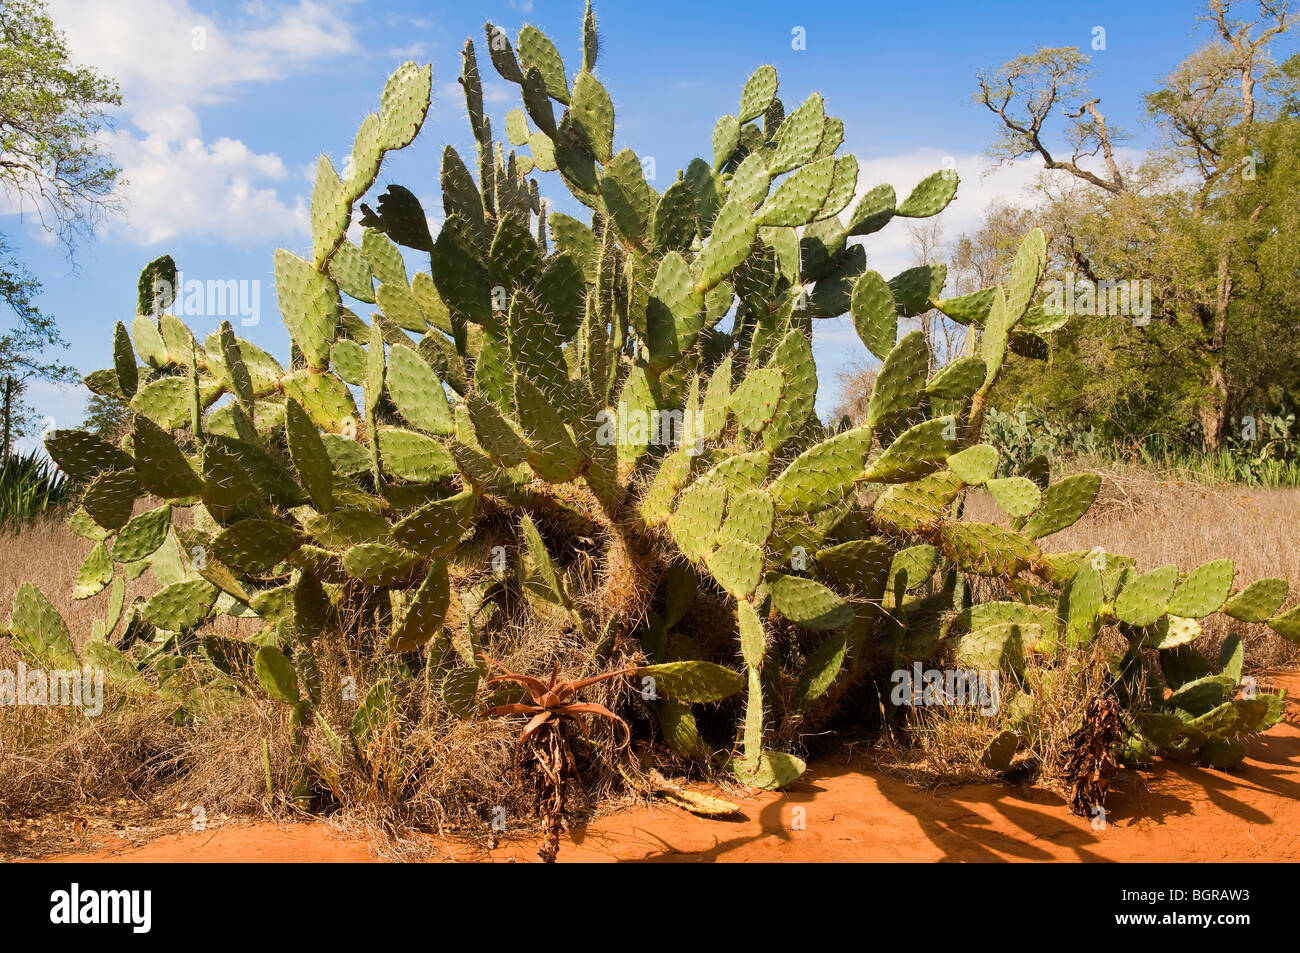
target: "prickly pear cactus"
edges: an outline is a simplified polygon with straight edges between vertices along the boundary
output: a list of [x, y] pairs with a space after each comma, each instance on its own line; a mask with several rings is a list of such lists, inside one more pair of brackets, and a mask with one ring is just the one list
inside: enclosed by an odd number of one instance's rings
[[[490, 699], [477, 656], [506, 617], [562, 625], [590, 649], [593, 669], [617, 654], [645, 664], [635, 682], [666, 743], [688, 757], [719, 758], [747, 783], [780, 788], [804, 769], [778, 739], [885, 666], [949, 653], [966, 665], [1016, 667], [1028, 653], [1058, 654], [1118, 625], [1134, 646], [1124, 670], [1143, 663], [1144, 647], [1191, 667], [1151, 736], [1227, 761], [1236, 738], [1276, 721], [1281, 704], [1235, 700], [1241, 665], [1203, 676], [1188, 651], [1200, 617], [1220, 610], [1300, 639], [1297, 610], [1279, 615], [1287, 587], [1269, 579], [1234, 593], [1231, 563], [1139, 574], [1117, 554], [1043, 552], [1038, 541], [1078, 521], [1098, 493], [1097, 477], [999, 476], [999, 452], [978, 442], [985, 405], [1008, 353], [1043, 355], [1058, 321], [1034, 305], [1048, 250], [1038, 229], [1023, 239], [1007, 285], [943, 300], [944, 266], [926, 265], [886, 279], [868, 268], [860, 239], [901, 218], [934, 216], [955, 197], [956, 173], [936, 171], [900, 201], [887, 184], [859, 194], [857, 160], [840, 152], [844, 127], [815, 92], [787, 113], [773, 67], [757, 69], [698, 157], [661, 190], [637, 152], [614, 148], [615, 108], [596, 74], [597, 38], [589, 9], [576, 75], [547, 36], [526, 26], [514, 44], [493, 24], [485, 27], [490, 63], [521, 97], [504, 121], [509, 145], [493, 140], [474, 43], [464, 45], [461, 78], [477, 153], [442, 152], [443, 225], [435, 237], [413, 192], [391, 185], [373, 207], [358, 204], [375, 182], [384, 154], [414, 140], [430, 103], [430, 68], [401, 66], [358, 131], [344, 177], [322, 156], [311, 199], [311, 250], [275, 252], [276, 291], [294, 351], [285, 365], [223, 324], [201, 341], [165, 307], [176, 267], [165, 257], [145, 268], [134, 327], [117, 326], [113, 368], [88, 376], [91, 389], [129, 400], [135, 428], [119, 447], [82, 432], [54, 432], [48, 451], [87, 491], [73, 523], [99, 542], [79, 582], [88, 593], [161, 560], [163, 588], [130, 612], [122, 644], [136, 643], [134, 665], [207, 665], [291, 707], [299, 731], [322, 730], [338, 752], [341, 736], [312, 712], [322, 690], [311, 647], [320, 633], [358, 618], [383, 621], [387, 650], [438, 687], [448, 708], [469, 718]], [[863, 425], [837, 431], [818, 423], [812, 340], [818, 320], [846, 314], [882, 366]], [[967, 355], [934, 372], [923, 336], [902, 322], [936, 306], [971, 329]], [[1008, 517], [999, 526], [961, 519], [961, 502], [971, 487], [985, 487]], [[220, 613], [261, 618], [265, 627], [248, 641], [204, 634]], [[385, 681], [366, 694], [350, 733], [359, 745], [392, 691]], [[1016, 600], [971, 605], [971, 577], [1000, 578]], [[541, 194], [561, 184], [590, 214], [550, 212]], [[163, 504], [132, 518], [135, 502], [149, 495]], [[427, 256], [428, 271], [407, 272], [411, 256]], [[346, 236], [359, 215], [360, 243]]]

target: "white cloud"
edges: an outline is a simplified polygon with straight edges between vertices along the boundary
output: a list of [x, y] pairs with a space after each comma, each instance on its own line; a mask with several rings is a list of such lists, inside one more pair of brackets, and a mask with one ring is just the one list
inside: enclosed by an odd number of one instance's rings
[[129, 238], [147, 245], [180, 236], [213, 238], [235, 244], [276, 235], [291, 235], [307, 231], [306, 198], [300, 194], [291, 206], [281, 199], [272, 183], [292, 182], [283, 161], [274, 154], [257, 154], [240, 141], [223, 137], [208, 145], [197, 137], [174, 143], [153, 135], [140, 139], [121, 131], [112, 138], [112, 148], [130, 180], [126, 190], [125, 219], [118, 225]]
[[194, 134], [198, 129], [193, 107], [227, 100], [242, 84], [282, 79], [298, 67], [349, 52], [356, 46], [349, 28], [329, 7], [314, 0], [302, 0], [291, 6], [277, 5], [270, 13], [260, 8], [248, 18], [223, 23], [191, 9], [185, 0], [117, 0], [111, 5], [92, 0], [53, 0], [52, 10], [76, 57], [95, 64], [121, 83], [130, 119], [147, 132]]
[[[997, 202], [1032, 208], [1043, 199], [1035, 186], [1043, 169], [1042, 159], [1036, 156], [1018, 160], [1008, 165], [998, 165], [981, 153], [954, 156], [935, 149], [917, 149], [902, 154], [859, 161], [857, 196], [882, 183], [892, 184], [901, 203], [921, 179], [946, 166], [955, 168], [959, 176], [959, 187], [954, 201], [938, 216], [945, 244], [978, 229], [988, 208]], [[881, 231], [864, 238], [870, 267], [888, 277], [915, 264], [906, 219], [895, 218]], [[1145, 151], [1132, 148], [1116, 149], [1116, 157], [1122, 167], [1138, 166], [1148, 157]], [[1085, 169], [1106, 175], [1101, 159], [1086, 157], [1078, 163]]]
[[463, 102], [464, 93], [463, 88], [459, 82], [455, 81], [435, 83], [434, 92], [434, 101], [435, 109], [439, 101]]
[[[296, 175], [307, 185], [309, 189], [314, 186], [315, 179], [318, 162], [318, 159], [313, 159], [300, 165], [296, 171]], [[345, 174], [342, 170], [338, 170], [341, 176]], [[350, 159], [350, 153], [347, 158]]]
[[258, 154], [238, 140], [222, 138], [210, 143], [203, 140], [198, 108], [229, 100], [246, 84], [273, 82], [303, 68], [348, 53], [357, 47], [350, 28], [328, 4], [313, 0], [299, 0], [291, 4], [244, 4], [240, 16], [218, 19], [192, 9], [187, 0], [51, 0], [51, 13], [66, 36], [75, 61], [93, 65], [120, 82], [127, 121], [107, 137], [117, 163], [123, 168], [125, 218], [110, 225], [129, 240], [149, 244], [180, 234], [223, 241], [239, 242], [253, 235], [296, 234], [305, 230], [304, 197], [281, 198], [277, 186], [297, 187], [280, 157], [273, 153]]
[[35, 451], [43, 453], [44, 447], [41, 432], [46, 429], [63, 429], [76, 428], [85, 418], [85, 404], [92, 393], [81, 383], [69, 384], [32, 380], [25, 385], [23, 399], [35, 413], [35, 426], [28, 436], [17, 439], [15, 448], [20, 454]]
[[[956, 169], [960, 179], [956, 198], [939, 217], [945, 241], [951, 241], [961, 234], [976, 231], [987, 208], [997, 201], [1023, 205], [1036, 201], [1032, 187], [1042, 167], [1041, 160], [1022, 160], [1008, 166], [994, 166], [981, 154], [953, 156], [934, 149], [919, 149], [904, 154], [859, 161], [858, 195], [881, 183], [892, 184], [901, 203], [914, 186], [927, 176], [947, 165]], [[914, 265], [911, 238], [904, 219], [895, 219], [879, 232], [866, 237], [864, 242], [870, 267], [888, 277]]]
[[390, 11], [385, 16], [386, 22], [389, 26], [398, 27], [412, 27], [419, 30], [432, 30], [436, 25], [433, 21], [427, 18], [407, 16]]

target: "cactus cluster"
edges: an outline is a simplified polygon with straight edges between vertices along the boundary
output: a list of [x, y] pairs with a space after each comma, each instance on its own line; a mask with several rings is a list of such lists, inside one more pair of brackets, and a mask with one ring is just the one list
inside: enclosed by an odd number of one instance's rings
[[[663, 741], [683, 755], [722, 762], [748, 784], [780, 788], [804, 767], [778, 740], [816, 708], [831, 709], [884, 658], [891, 667], [950, 653], [968, 665], [1015, 669], [1029, 653], [1062, 654], [1114, 624], [1131, 639], [1125, 674], [1157, 657], [1177, 691], [1148, 726], [1151, 740], [1224, 762], [1239, 736], [1277, 721], [1280, 699], [1238, 700], [1239, 652], [1214, 673], [1189, 647], [1201, 617], [1219, 610], [1300, 640], [1300, 612], [1279, 613], [1287, 584], [1265, 579], [1234, 594], [1231, 563], [1139, 574], [1117, 554], [1043, 552], [1037, 541], [1078, 521], [1099, 491], [1093, 474], [1049, 481], [1040, 470], [999, 477], [999, 451], [979, 441], [985, 404], [1009, 352], [1041, 359], [1062, 321], [1034, 305], [1048, 250], [1041, 230], [1023, 239], [1006, 284], [945, 300], [943, 265], [914, 267], [888, 280], [870, 269], [859, 241], [896, 219], [935, 216], [953, 199], [959, 182], [951, 169], [933, 173], [900, 202], [887, 184], [859, 194], [857, 160], [839, 153], [844, 127], [815, 92], [787, 114], [773, 67], [760, 67], [742, 87], [736, 112], [716, 121], [710, 147], [660, 192], [631, 148], [614, 151], [614, 106], [595, 72], [598, 41], [589, 7], [575, 78], [545, 34], [525, 26], [513, 46], [497, 26], [485, 27], [491, 65], [522, 97], [504, 122], [511, 149], [493, 139], [473, 42], [465, 44], [461, 80], [478, 153], [467, 162], [449, 145], [441, 156], [443, 223], [435, 238], [413, 193], [395, 185], [360, 210], [385, 154], [414, 140], [430, 104], [431, 68], [401, 66], [358, 131], [344, 178], [321, 156], [311, 199], [311, 253], [275, 252], [276, 291], [294, 349], [287, 367], [224, 324], [200, 342], [165, 306], [176, 266], [164, 257], [145, 268], [133, 328], [117, 324], [113, 367], [87, 376], [90, 389], [129, 400], [135, 425], [119, 447], [86, 432], [55, 431], [46, 442], [53, 459], [87, 489], [72, 525], [97, 543], [78, 580], [79, 597], [113, 584], [117, 609], [99, 632], [134, 670], [208, 667], [237, 692], [262, 689], [291, 708], [299, 731], [321, 730], [341, 754], [340, 734], [315, 710], [323, 690], [312, 651], [319, 634], [360, 617], [383, 622], [395, 678], [432, 678], [448, 708], [464, 716], [517, 699], [488, 684], [480, 656], [509, 612], [567, 627], [591, 655], [590, 670], [630, 659]], [[882, 367], [861, 426], [823, 426], [813, 412], [818, 383], [811, 342], [817, 320], [846, 314]], [[924, 337], [904, 322], [936, 306], [970, 329], [968, 353], [934, 373]], [[48, 605], [25, 587], [10, 637], [48, 638]], [[1006, 514], [1005, 526], [962, 520], [961, 501], [971, 487], [985, 487]], [[152, 567], [162, 586], [151, 599], [123, 609], [120, 578]], [[537, 179], [553, 172], [590, 216], [549, 211]], [[369, 686], [350, 733], [359, 746], [392, 686]], [[204, 633], [221, 613], [262, 620], [262, 630], [245, 640]], [[1014, 601], [971, 604], [974, 576], [997, 578]], [[731, 730], [707, 705], [743, 692]], [[428, 256], [429, 270], [407, 274], [410, 255]], [[164, 502], [133, 517], [142, 497]]]

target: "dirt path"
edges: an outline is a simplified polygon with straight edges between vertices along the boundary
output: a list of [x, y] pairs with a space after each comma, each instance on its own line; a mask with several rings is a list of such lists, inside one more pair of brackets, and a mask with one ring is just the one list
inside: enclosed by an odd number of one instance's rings
[[[930, 794], [896, 780], [825, 761], [811, 765], [808, 778], [783, 794], [765, 794], [742, 802], [743, 815], [733, 820], [704, 820], [667, 806], [646, 806], [597, 819], [585, 829], [573, 832], [561, 849], [561, 861], [871, 861], [1010, 860], [1278, 861], [1300, 859], [1300, 730], [1284, 724], [1254, 744], [1250, 761], [1235, 775], [1169, 764], [1143, 777], [1130, 773], [1122, 790], [1111, 797], [1107, 828], [1094, 831], [1088, 821], [1070, 816], [1060, 798], [1042, 791], [979, 784]], [[365, 842], [337, 838], [322, 824], [258, 824], [160, 838], [134, 850], [58, 857], [73, 861], [357, 862], [375, 860]], [[529, 861], [535, 857], [531, 841], [509, 842], [484, 856], [466, 848], [458, 852], [464, 860]]]
[[[931, 794], [839, 758], [813, 762], [803, 780], [784, 793], [759, 795], [741, 802], [742, 817], [708, 821], [664, 805], [640, 807], [598, 819], [567, 837], [560, 850], [560, 862], [651, 861], [1144, 861], [1177, 862], [1300, 860], [1300, 726], [1286, 721], [1250, 744], [1248, 761], [1231, 774], [1166, 761], [1149, 772], [1127, 772], [1109, 798], [1105, 829], [1069, 814], [1061, 798], [1044, 791], [975, 784]], [[376, 860], [366, 842], [338, 838], [323, 824], [278, 825], [259, 823], [162, 838], [126, 851], [61, 856], [56, 860], [100, 862], [359, 862]], [[534, 861], [534, 845], [527, 840], [508, 842], [486, 854], [447, 844], [461, 860]], [[1282, 679], [1294, 695], [1300, 677]]]

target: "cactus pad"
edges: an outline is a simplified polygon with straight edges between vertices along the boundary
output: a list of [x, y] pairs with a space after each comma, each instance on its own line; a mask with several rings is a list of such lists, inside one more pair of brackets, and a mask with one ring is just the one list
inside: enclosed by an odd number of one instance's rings
[[434, 561], [401, 622], [390, 638], [389, 645], [394, 650], [404, 652], [413, 651], [428, 642], [442, 626], [450, 603], [450, 586], [446, 563], [440, 559]]
[[955, 170], [944, 169], [930, 175], [917, 185], [903, 202], [898, 206], [896, 214], [905, 217], [924, 218], [933, 216], [944, 210], [955, 196], [958, 185], [958, 177]]
[[832, 437], [810, 448], [789, 464], [771, 485], [772, 499], [781, 511], [791, 513], [810, 512], [824, 508], [846, 497], [863, 471], [866, 459], [871, 447], [873, 435], [870, 427], [858, 427]]
[[772, 597], [772, 605], [781, 615], [800, 626], [811, 629], [836, 629], [848, 624], [853, 617], [852, 608], [831, 590], [813, 580], [803, 577], [779, 574], [775, 574], [766, 581]]
[[706, 661], [681, 661], [641, 667], [633, 673], [633, 680], [644, 687], [646, 677], [653, 679], [656, 693], [678, 702], [689, 703], [702, 703], [718, 701], [738, 693], [745, 685], [745, 677], [732, 669]]
[[1277, 578], [1267, 578], [1252, 582], [1241, 591], [1231, 596], [1221, 608], [1224, 613], [1237, 620], [1250, 623], [1265, 622], [1276, 613], [1285, 600], [1289, 589], [1288, 580]]
[[1003, 511], [1013, 518], [1026, 518], [1038, 508], [1041, 498], [1041, 492], [1036, 484], [1024, 477], [1010, 477], [1006, 478], [987, 480], [985, 486]]
[[780, 368], [772, 367], [751, 371], [728, 399], [727, 406], [741, 425], [752, 432], [759, 432], [772, 420], [782, 396], [784, 384], [784, 375]]
[[878, 358], [884, 361], [896, 347], [898, 323], [897, 309], [890, 286], [877, 272], [867, 271], [860, 276], [853, 288], [850, 305], [854, 325], [859, 336], [870, 352]]
[[1100, 488], [1100, 475], [1091, 473], [1084, 473], [1064, 478], [1048, 487], [1041, 504], [1023, 527], [1024, 534], [1033, 540], [1055, 533], [1074, 524], [1091, 506]]
[[166, 504], [135, 516], [121, 530], [113, 543], [112, 556], [114, 562], [125, 563], [136, 562], [153, 554], [164, 542], [171, 524], [171, 507]]
[[1219, 611], [1230, 593], [1234, 572], [1232, 560], [1223, 559], [1208, 562], [1195, 569], [1178, 585], [1169, 602], [1168, 611], [1173, 615], [1189, 618], [1201, 618]]
[[740, 123], [745, 123], [763, 115], [771, 105], [778, 87], [777, 71], [772, 66], [762, 66], [757, 69], [746, 82], [742, 93], [738, 118]]
[[196, 628], [207, 618], [218, 595], [218, 588], [203, 579], [190, 579], [173, 583], [156, 592], [142, 607], [141, 615], [144, 620], [162, 630], [173, 632], [184, 632]]
[[1167, 612], [1177, 581], [1177, 566], [1166, 565], [1130, 580], [1120, 593], [1115, 604], [1115, 614], [1121, 620], [1133, 626], [1145, 626], [1153, 624], [1159, 617]]

